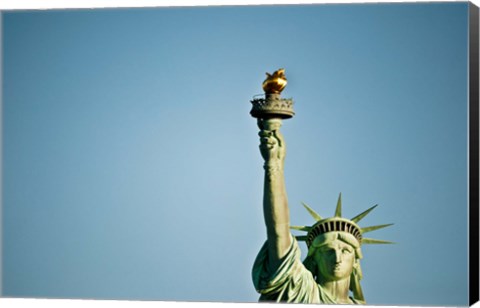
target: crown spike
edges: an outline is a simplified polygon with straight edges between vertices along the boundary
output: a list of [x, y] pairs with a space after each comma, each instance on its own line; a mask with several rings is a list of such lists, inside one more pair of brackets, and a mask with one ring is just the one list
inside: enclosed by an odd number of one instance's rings
[[362, 233], [366, 233], [369, 232], [383, 228], [388, 227], [394, 224], [392, 222], [391, 224], [387, 224], [372, 226], [361, 228]]
[[338, 199], [336, 208], [335, 213], [335, 217], [341, 217], [342, 215], [342, 207], [341, 194], [340, 192]]
[[394, 242], [388, 241], [380, 240], [369, 238], [363, 238], [362, 240], [362, 244], [395, 244]]
[[306, 204], [302, 202], [302, 204], [307, 210], [312, 217], [317, 221], [323, 220], [322, 219], [322, 217], [312, 209]]
[[290, 226], [290, 229], [292, 229], [296, 230], [309, 232], [312, 228], [313, 227], [307, 226]]
[[379, 205], [377, 204], [375, 205], [358, 215], [351, 219], [352, 221], [356, 223], [362, 219], [367, 215], [375, 208]]

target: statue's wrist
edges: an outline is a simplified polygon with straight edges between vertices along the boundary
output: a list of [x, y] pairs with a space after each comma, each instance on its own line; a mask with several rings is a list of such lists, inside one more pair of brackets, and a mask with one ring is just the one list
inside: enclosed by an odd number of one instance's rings
[[283, 172], [283, 161], [279, 160], [269, 160], [265, 162], [264, 167], [265, 171], [268, 173], [272, 173]]

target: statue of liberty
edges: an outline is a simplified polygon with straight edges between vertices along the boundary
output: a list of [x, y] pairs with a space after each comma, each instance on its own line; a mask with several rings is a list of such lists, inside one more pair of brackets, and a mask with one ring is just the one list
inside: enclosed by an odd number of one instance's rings
[[[284, 165], [286, 150], [286, 145], [280, 130], [282, 120], [293, 116], [293, 101], [289, 99], [281, 99], [280, 94], [287, 82], [282, 68], [271, 75], [267, 73], [267, 78], [262, 85], [266, 94], [265, 99], [254, 99], [251, 114], [258, 119], [260, 142], [260, 151], [264, 161], [265, 176], [264, 181], [263, 206], [264, 216], [267, 232], [267, 238], [254, 263], [252, 275], [255, 288], [261, 294], [260, 301], [270, 301], [300, 303], [335, 304], [366, 304], [360, 283], [362, 276], [360, 261], [362, 257], [361, 244], [384, 244], [392, 242], [365, 238], [362, 234], [389, 226], [388, 224], [361, 228], [356, 224], [376, 207], [374, 206], [351, 219], [342, 218], [341, 195], [339, 196], [334, 216], [330, 218], [323, 218], [304, 203], [304, 206], [317, 222], [311, 226], [290, 226], [289, 210], [284, 177]], [[308, 255], [302, 263], [298, 241], [305, 241], [308, 248]], [[292, 236], [290, 229], [306, 231], [306, 236]]]

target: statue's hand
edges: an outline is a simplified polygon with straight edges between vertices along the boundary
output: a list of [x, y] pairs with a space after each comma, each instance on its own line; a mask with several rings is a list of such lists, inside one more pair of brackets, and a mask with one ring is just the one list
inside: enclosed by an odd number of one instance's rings
[[264, 128], [266, 127], [262, 127], [259, 133], [260, 139], [260, 151], [264, 160], [265, 160], [265, 164], [270, 166], [275, 165], [282, 167], [284, 160], [286, 151], [285, 147], [285, 143], [282, 135], [278, 129], [270, 130]]

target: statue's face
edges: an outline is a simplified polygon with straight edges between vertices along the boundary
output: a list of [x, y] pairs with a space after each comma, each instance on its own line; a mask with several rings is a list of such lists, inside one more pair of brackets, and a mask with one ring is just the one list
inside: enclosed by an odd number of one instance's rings
[[348, 278], [352, 273], [355, 261], [355, 249], [349, 244], [339, 239], [338, 232], [333, 232], [322, 235], [322, 240], [317, 242], [317, 248], [314, 256], [318, 269], [318, 271], [325, 279], [333, 281]]

